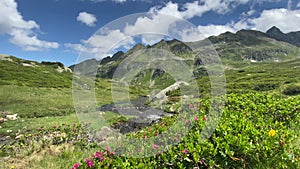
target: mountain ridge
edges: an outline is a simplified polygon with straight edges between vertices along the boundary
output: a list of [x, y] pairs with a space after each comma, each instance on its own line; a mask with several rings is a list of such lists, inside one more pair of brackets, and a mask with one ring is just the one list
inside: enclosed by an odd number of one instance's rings
[[[83, 72], [79, 72], [88, 75], [93, 75], [97, 74], [98, 77], [105, 78], [112, 78], [114, 72], [120, 63], [128, 56], [137, 51], [145, 49], [162, 49], [170, 52], [183, 59], [189, 66], [202, 66], [203, 64], [200, 58], [197, 58], [194, 54], [192, 48], [203, 47], [209, 46], [209, 45], [217, 51], [219, 56], [222, 60], [237, 61], [249, 61], [253, 62], [262, 61], [278, 61], [291, 59], [299, 56], [299, 46], [298, 46], [285, 38], [294, 35], [298, 35], [300, 32], [293, 32], [285, 34], [280, 31], [277, 27], [271, 27], [266, 33], [254, 30], [240, 30], [235, 33], [230, 32], [226, 32], [216, 36], [211, 36], [204, 40], [193, 42], [182, 42], [176, 39], [170, 40], [161, 40], [156, 44], [144, 46], [143, 44], [137, 44], [126, 52], [117, 52], [111, 57], [106, 57], [101, 60], [90, 60], [92, 65], [97, 64], [99, 65], [97, 72], [95, 72], [96, 68], [93, 66], [85, 67], [85, 61], [76, 65]], [[86, 71], [93, 67], [94, 71], [88, 71]], [[278, 34], [278, 38], [274, 38], [275, 34]], [[73, 69], [75, 66], [73, 65], [69, 68]], [[293, 39], [298, 39], [298, 36]]]
[[286, 34], [281, 31], [280, 29], [275, 26], [271, 27], [268, 31], [267, 29], [266, 35], [269, 37], [276, 39], [276, 40], [286, 42], [297, 46], [300, 47], [300, 31], [291, 32], [287, 33]]

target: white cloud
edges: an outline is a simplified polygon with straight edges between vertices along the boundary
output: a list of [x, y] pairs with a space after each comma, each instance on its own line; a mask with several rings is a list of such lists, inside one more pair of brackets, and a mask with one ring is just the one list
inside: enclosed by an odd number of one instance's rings
[[121, 3], [126, 2], [126, 0], [113, 0], [114, 2]]
[[293, 31], [299, 31], [300, 15], [300, 10], [289, 10], [285, 9], [281, 8], [283, 9], [278, 9], [264, 10], [260, 16], [260, 17], [248, 20], [249, 23], [252, 24], [254, 29], [265, 32], [266, 31], [273, 26], [277, 26], [280, 29], [285, 33]]
[[225, 32], [235, 32], [239, 30], [235, 28], [236, 26], [236, 24], [218, 25], [212, 25], [212, 24], [210, 25], [203, 26], [199, 25], [198, 27], [190, 29], [185, 29], [180, 33], [184, 42], [189, 42], [198, 41], [206, 38], [211, 36], [215, 36]]
[[124, 33], [128, 36], [132, 36], [136, 35], [141, 34], [143, 43], [147, 43], [152, 44], [161, 40], [164, 36], [168, 35], [169, 30], [170, 26], [180, 19], [175, 17], [172, 17], [168, 15], [151, 13], [150, 16], [142, 16], [137, 19], [135, 23], [131, 25], [127, 25], [124, 29]]
[[40, 48], [47, 48], [45, 49], [52, 48], [58, 48], [59, 46], [59, 44], [55, 42], [49, 42], [41, 40], [39, 40], [36, 36], [32, 36], [28, 34], [28, 32], [21, 29], [16, 29], [14, 30], [13, 30], [11, 35], [10, 42], [16, 45], [20, 46], [24, 48], [24, 50], [31, 51], [37, 51], [42, 49]]
[[107, 57], [105, 56], [110, 54], [108, 53], [115, 51], [115, 49], [122, 47], [126, 49], [130, 49], [135, 42], [133, 38], [127, 36], [119, 30], [102, 30], [88, 39], [89, 40], [82, 40], [82, 44], [73, 44], [69, 43], [65, 44], [65, 47], [69, 48], [76, 52], [77, 53], [81, 53], [81, 55], [87, 55], [87, 57], [93, 57], [100, 58]]
[[171, 1], [167, 3], [164, 7], [159, 7], [157, 6], [150, 9], [150, 12], [155, 13], [159, 15], [160, 14], [168, 15], [185, 19], [189, 19], [194, 17], [197, 16], [201, 16], [205, 13], [209, 11], [213, 11], [222, 14], [229, 12], [232, 7], [234, 3], [239, 4], [243, 4], [247, 2], [248, 2], [248, 0], [240, 1], [229, 0], [225, 1], [219, 0], [206, 0], [201, 2], [197, 1], [191, 2], [186, 3], [182, 6], [184, 10], [179, 10], [179, 4], [171, 2]]
[[249, 10], [249, 11], [242, 13], [242, 16], [245, 17], [249, 17], [255, 14], [256, 12], [256, 10], [252, 9]]
[[80, 12], [76, 19], [78, 19], [76, 20], [85, 24], [90, 27], [93, 26], [95, 26], [95, 22], [97, 22], [97, 19], [95, 15], [85, 12]]
[[55, 42], [49, 42], [38, 39], [38, 38], [34, 32], [35, 30], [40, 28], [40, 26], [34, 21], [33, 20], [25, 21], [20, 13], [18, 12], [17, 7], [17, 3], [13, 0], [1, 0], [0, 3], [0, 12], [1, 10], [0, 19], [0, 34], [9, 34], [10, 36], [10, 42], [16, 45], [21, 47], [25, 50], [31, 51], [52, 48], [58, 48], [59, 44]]
[[300, 1], [297, 5], [298, 8], [300, 8]]

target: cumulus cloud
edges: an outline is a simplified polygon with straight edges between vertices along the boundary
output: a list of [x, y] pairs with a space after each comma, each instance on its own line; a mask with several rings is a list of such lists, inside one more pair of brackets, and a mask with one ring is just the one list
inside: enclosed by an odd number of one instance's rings
[[78, 19], [76, 20], [85, 24], [90, 27], [95, 26], [95, 22], [97, 22], [97, 19], [95, 15], [85, 12], [80, 12], [77, 17], [76, 19]]
[[101, 58], [105, 57], [107, 55], [120, 47], [122, 47], [126, 49], [130, 49], [135, 42], [133, 38], [127, 36], [119, 30], [105, 30], [105, 29], [100, 31], [96, 34], [91, 37], [87, 40], [82, 40], [82, 43], [78, 44], [73, 44], [69, 43], [65, 44], [65, 47], [69, 48], [76, 52], [76, 53], [80, 53], [81, 55], [85, 55], [88, 57], [93, 56], [91, 57]]
[[30, 20], [28, 21], [24, 20], [22, 16], [17, 9], [17, 3], [13, 0], [3, 0], [1, 1], [0, 2], [0, 12], [1, 10], [0, 19], [0, 34], [6, 34], [10, 35], [10, 42], [16, 45], [21, 47], [25, 50], [32, 51], [47, 49], [52, 48], [58, 48], [59, 44], [55, 42], [50, 42], [38, 39], [37, 35], [33, 32], [41, 27], [35, 22], [36, 21]]
[[233, 25], [211, 25], [203, 26], [199, 25], [199, 26], [193, 29], [186, 29], [181, 32], [182, 40], [186, 42], [191, 42], [201, 40], [210, 36], [218, 35], [225, 32], [229, 31], [230, 32], [235, 32], [236, 30]]
[[282, 9], [278, 9], [264, 10], [262, 13], [259, 18], [250, 19], [247, 21], [251, 24], [253, 24], [253, 29], [254, 29], [262, 31], [266, 31], [273, 26], [276, 26], [284, 32], [299, 31], [300, 15], [300, 10], [291, 10], [280, 8]]
[[159, 15], [160, 14], [169, 15], [185, 19], [189, 19], [192, 18], [196, 16], [201, 16], [205, 13], [211, 11], [213, 11], [217, 13], [222, 14], [229, 12], [233, 7], [239, 4], [244, 4], [248, 2], [249, 0], [236, 1], [232, 0], [223, 1], [221, 0], [205, 0], [205, 1], [198, 2], [200, 1], [189, 2], [182, 5], [182, 9], [185, 9], [183, 10], [179, 10], [179, 4], [177, 3], [169, 2], [163, 7], [161, 7], [157, 6], [150, 9], [150, 12], [155, 13]]

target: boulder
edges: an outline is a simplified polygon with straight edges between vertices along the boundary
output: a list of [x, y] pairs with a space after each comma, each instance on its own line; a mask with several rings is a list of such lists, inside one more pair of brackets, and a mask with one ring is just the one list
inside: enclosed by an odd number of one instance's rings
[[12, 114], [14, 115], [7, 115], [6, 118], [8, 120], [17, 120], [17, 114]]
[[5, 119], [1, 117], [0, 118], [0, 123], [4, 123]]

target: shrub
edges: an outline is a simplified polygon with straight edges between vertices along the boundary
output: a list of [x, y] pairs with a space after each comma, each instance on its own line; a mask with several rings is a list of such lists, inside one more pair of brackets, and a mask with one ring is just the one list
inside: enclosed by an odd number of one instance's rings
[[299, 85], [295, 84], [292, 84], [294, 85], [290, 85], [285, 88], [282, 93], [286, 95], [296, 95], [300, 94], [300, 85], [298, 84]]

